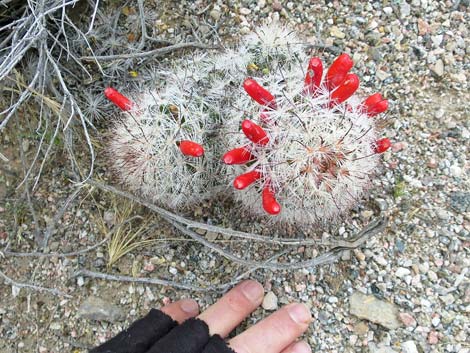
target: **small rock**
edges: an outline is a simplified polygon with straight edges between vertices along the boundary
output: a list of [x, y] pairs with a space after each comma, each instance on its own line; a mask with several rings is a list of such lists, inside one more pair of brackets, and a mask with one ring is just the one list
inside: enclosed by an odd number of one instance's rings
[[262, 304], [262, 306], [265, 310], [274, 311], [272, 310], [277, 310], [278, 306], [278, 299], [276, 295], [271, 291], [269, 291], [264, 297]]
[[369, 328], [367, 324], [361, 321], [360, 321], [353, 326], [353, 332], [357, 335], [361, 336], [366, 334], [369, 330]]
[[251, 12], [251, 10], [247, 8], [243, 7], [244, 8], [240, 8], [240, 14], [245, 15], [249, 15]]
[[418, 31], [419, 35], [424, 35], [431, 32], [431, 28], [429, 24], [427, 22], [420, 18], [418, 18]]
[[350, 313], [358, 317], [379, 324], [390, 329], [395, 329], [401, 326], [400, 322], [397, 320], [398, 308], [393, 304], [385, 301], [379, 300], [374, 296], [370, 295], [366, 295], [357, 291], [350, 296]]
[[400, 319], [406, 327], [414, 327], [418, 324], [417, 323], [415, 319], [411, 314], [407, 313], [400, 313], [399, 316]]
[[338, 302], [338, 298], [334, 296], [330, 296], [328, 299], [328, 301], [330, 304], [334, 304]]
[[411, 271], [409, 269], [402, 267], [398, 267], [395, 273], [395, 275], [396, 277], [401, 278], [406, 277], [404, 276], [410, 275]]
[[330, 35], [337, 38], [342, 39], [344, 39], [346, 35], [345, 34], [345, 33], [340, 30], [337, 26], [332, 26], [330, 30]]
[[452, 208], [460, 212], [466, 212], [470, 211], [470, 192], [457, 191], [450, 193], [450, 204]]
[[450, 305], [454, 303], [455, 301], [455, 299], [453, 295], [449, 293], [449, 294], [442, 296], [438, 297], [447, 305]]
[[205, 236], [207, 240], [212, 242], [216, 240], [218, 236], [218, 233], [214, 232], [208, 231]]
[[383, 12], [388, 15], [391, 15], [393, 12], [393, 8], [389, 6], [383, 8]]
[[411, 6], [406, 2], [402, 2], [401, 6], [400, 7], [400, 14], [402, 19], [409, 16], [411, 12]]
[[462, 176], [463, 172], [462, 168], [459, 166], [455, 164], [453, 164], [449, 169], [451, 175], [454, 177], [458, 178]]
[[434, 345], [438, 343], [439, 341], [439, 339], [438, 332], [434, 331], [431, 331], [428, 336], [428, 343]]
[[402, 352], [405, 353], [418, 353], [418, 350], [414, 341], [407, 341], [401, 344]]
[[276, 11], [280, 12], [283, 8], [282, 4], [278, 1], [274, 1], [272, 5], [273, 10]]
[[84, 278], [81, 276], [80, 275], [77, 279], [77, 284], [80, 288], [81, 287], [84, 285]]
[[96, 297], [89, 297], [84, 301], [78, 309], [78, 315], [83, 318], [90, 320], [103, 321], [114, 322], [123, 320], [125, 316], [124, 312], [117, 306], [113, 304], [106, 300], [101, 299]]
[[220, 11], [216, 9], [212, 9], [214, 10], [211, 10], [209, 14], [214, 20], [218, 21], [220, 19], [221, 15]]
[[435, 64], [431, 67], [431, 71], [435, 74], [440, 77], [443, 76], [444, 72], [444, 64], [442, 60], [440, 59], [438, 59]]

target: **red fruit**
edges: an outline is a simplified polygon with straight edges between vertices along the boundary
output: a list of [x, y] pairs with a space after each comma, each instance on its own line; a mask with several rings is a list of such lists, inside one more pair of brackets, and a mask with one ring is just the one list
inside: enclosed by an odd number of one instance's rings
[[365, 111], [368, 116], [371, 117], [384, 112], [388, 109], [388, 101], [382, 98], [382, 96], [378, 93], [377, 93], [370, 96], [362, 103]]
[[258, 125], [249, 120], [244, 120], [242, 123], [242, 129], [247, 138], [251, 140], [253, 142], [262, 145], [266, 145], [269, 141], [269, 139], [265, 131]]
[[383, 100], [383, 99], [380, 93], [376, 93], [366, 98], [362, 104], [367, 107], [370, 107]]
[[233, 183], [234, 187], [239, 190], [245, 189], [247, 187], [257, 180], [261, 177], [261, 173], [257, 171], [252, 171], [240, 175], [236, 177]]
[[338, 87], [331, 93], [331, 97], [330, 106], [332, 106], [335, 104], [339, 104], [345, 101], [353, 95], [359, 86], [359, 79], [357, 75], [351, 73], [346, 75], [346, 77], [342, 84]]
[[251, 98], [261, 105], [269, 107], [275, 109], [276, 105], [274, 96], [270, 92], [265, 89], [257, 82], [253, 79], [249, 79], [244, 80], [243, 86], [245, 90]]
[[230, 165], [237, 164], [244, 164], [253, 159], [253, 156], [250, 151], [245, 148], [246, 147], [240, 147], [242, 148], [237, 148], [229, 151], [222, 156], [222, 161], [226, 164]]
[[204, 147], [199, 144], [189, 140], [182, 140], [184, 141], [180, 141], [179, 146], [180, 151], [185, 155], [188, 156], [197, 157], [201, 157], [204, 153]]
[[322, 61], [317, 57], [315, 57], [310, 59], [307, 70], [307, 72], [304, 83], [305, 91], [307, 93], [314, 94], [316, 90], [320, 87], [321, 82], [323, 73], [323, 66]]
[[376, 141], [374, 148], [375, 153], [382, 153], [388, 150], [391, 146], [391, 141], [387, 138], [383, 138], [381, 139]]
[[281, 211], [281, 207], [277, 201], [276, 200], [274, 194], [269, 185], [268, 185], [263, 188], [262, 195], [262, 203], [264, 210], [268, 213], [272, 215], [277, 215]]
[[325, 79], [326, 87], [331, 91], [342, 83], [346, 77], [347, 74], [353, 65], [353, 61], [348, 54], [343, 53], [334, 61], [328, 70], [327, 74]]
[[383, 100], [378, 103], [369, 108], [368, 107], [367, 114], [371, 117], [372, 117], [384, 112], [388, 109], [388, 102], [387, 100]]
[[104, 91], [105, 97], [109, 100], [122, 110], [124, 111], [128, 111], [132, 109], [133, 104], [130, 100], [115, 89], [111, 87], [107, 87]]

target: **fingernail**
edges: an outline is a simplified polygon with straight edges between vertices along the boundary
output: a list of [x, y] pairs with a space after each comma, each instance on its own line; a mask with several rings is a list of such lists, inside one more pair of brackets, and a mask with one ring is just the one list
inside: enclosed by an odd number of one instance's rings
[[295, 344], [293, 348], [292, 353], [310, 353], [312, 352], [310, 347], [306, 342], [302, 341], [300, 341]]
[[252, 280], [248, 280], [243, 283], [242, 282], [241, 289], [243, 293], [250, 301], [254, 302], [259, 300], [264, 294], [264, 290], [262, 286], [257, 282]]
[[198, 306], [197, 302], [191, 299], [183, 299], [180, 304], [180, 308], [185, 312], [189, 314], [197, 314], [198, 312]]
[[287, 309], [290, 316], [295, 322], [299, 324], [303, 324], [310, 323], [311, 319], [311, 315], [309, 310], [306, 305], [302, 304], [294, 304], [289, 306], [288, 307]]

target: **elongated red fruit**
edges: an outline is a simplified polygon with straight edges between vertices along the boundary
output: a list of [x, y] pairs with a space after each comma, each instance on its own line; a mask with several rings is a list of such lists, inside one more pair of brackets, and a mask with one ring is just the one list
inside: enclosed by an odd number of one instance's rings
[[321, 60], [317, 56], [310, 59], [307, 70], [307, 72], [304, 83], [304, 88], [305, 92], [310, 94], [314, 94], [319, 87], [320, 87], [323, 73], [323, 65]]
[[346, 77], [342, 84], [335, 89], [331, 94], [330, 106], [333, 106], [335, 104], [339, 104], [345, 101], [353, 95], [359, 86], [359, 79], [357, 75], [350, 73], [346, 75]]
[[377, 140], [375, 145], [374, 148], [375, 153], [382, 153], [388, 150], [391, 146], [391, 141], [387, 138], [384, 138]]
[[226, 164], [230, 165], [237, 164], [244, 164], [253, 159], [253, 156], [250, 151], [245, 148], [246, 147], [240, 147], [242, 148], [237, 148], [229, 151], [222, 156], [222, 161]]
[[245, 90], [251, 98], [261, 105], [269, 107], [275, 109], [276, 105], [274, 96], [268, 91], [259, 84], [256, 80], [248, 78], [244, 81], [243, 86]]
[[376, 93], [369, 96], [369, 97], [364, 100], [362, 104], [366, 107], [370, 107], [383, 100], [383, 98], [381, 94], [380, 93]]
[[328, 70], [326, 75], [325, 82], [327, 88], [331, 91], [342, 83], [346, 77], [347, 74], [353, 65], [353, 61], [348, 54], [343, 53], [334, 61]]
[[253, 142], [262, 145], [266, 145], [269, 141], [269, 139], [266, 133], [263, 128], [258, 125], [247, 119], [242, 122], [242, 130], [248, 139], [249, 139]]
[[367, 115], [370, 117], [372, 117], [384, 112], [388, 109], [388, 102], [386, 99], [379, 102], [372, 106], [367, 108]]
[[268, 213], [272, 215], [277, 215], [281, 211], [281, 207], [277, 201], [274, 194], [269, 185], [268, 185], [263, 188], [262, 195], [262, 201], [263, 209]]
[[365, 113], [370, 117], [376, 116], [378, 114], [385, 112], [388, 108], [388, 101], [385, 99], [383, 99], [380, 93], [375, 93], [367, 98], [362, 104], [364, 108]]
[[238, 190], [243, 190], [261, 177], [261, 173], [257, 171], [252, 171], [240, 175], [235, 178], [233, 183], [234, 187]]
[[111, 87], [107, 87], [104, 91], [105, 97], [109, 100], [122, 110], [124, 111], [128, 111], [132, 109], [133, 104], [130, 100], [115, 89]]
[[199, 144], [189, 140], [182, 140], [184, 141], [180, 141], [179, 146], [180, 151], [185, 155], [188, 156], [197, 157], [201, 157], [204, 153], [204, 147]]

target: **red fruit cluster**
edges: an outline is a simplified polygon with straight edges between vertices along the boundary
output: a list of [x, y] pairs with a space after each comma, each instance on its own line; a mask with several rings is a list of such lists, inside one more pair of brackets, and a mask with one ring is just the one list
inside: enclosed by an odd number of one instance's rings
[[[313, 57], [309, 61], [304, 82], [304, 94], [316, 97], [320, 88], [325, 87], [330, 93], [329, 109], [347, 101], [356, 91], [359, 87], [359, 79], [357, 75], [349, 72], [353, 66], [353, 62], [349, 55], [344, 53], [339, 56], [332, 64], [327, 71], [323, 83], [323, 64], [319, 57]], [[253, 78], [247, 78], [243, 84], [243, 88], [250, 97], [264, 108], [260, 115], [260, 119], [263, 124], [270, 124], [269, 112], [276, 109], [276, 98]], [[241, 125], [242, 131], [249, 140], [259, 146], [268, 146], [270, 139], [263, 127], [246, 118]], [[367, 98], [362, 104], [363, 110], [370, 118], [386, 111], [388, 107], [388, 101], [377, 93]], [[262, 204], [265, 211], [273, 215], [280, 213], [281, 207], [275, 197], [275, 193], [268, 179], [263, 186], [262, 195]], [[244, 164], [252, 161], [254, 157], [247, 146], [228, 151], [221, 159], [225, 164]], [[262, 178], [262, 174], [255, 170], [236, 177], [232, 185], [238, 190], [242, 190]], [[384, 138], [377, 141], [374, 146], [374, 153], [384, 153], [390, 146], [390, 139]]]

